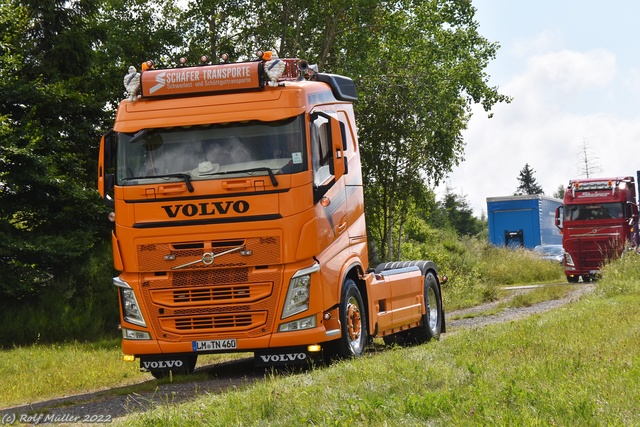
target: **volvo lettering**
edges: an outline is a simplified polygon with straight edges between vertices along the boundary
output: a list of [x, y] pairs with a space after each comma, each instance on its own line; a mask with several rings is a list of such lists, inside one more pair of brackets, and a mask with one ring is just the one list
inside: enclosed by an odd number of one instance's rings
[[221, 215], [225, 215], [230, 212], [234, 212], [238, 214], [242, 214], [249, 211], [249, 206], [248, 202], [241, 200], [236, 201], [218, 202], [192, 204], [165, 206], [161, 206], [165, 211], [169, 218], [173, 218], [177, 217], [179, 213], [187, 217], [200, 216]]

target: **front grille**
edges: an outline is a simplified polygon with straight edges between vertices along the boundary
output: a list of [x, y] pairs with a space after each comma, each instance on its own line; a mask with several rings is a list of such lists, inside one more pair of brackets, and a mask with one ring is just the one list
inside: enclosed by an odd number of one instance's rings
[[257, 312], [255, 313], [240, 313], [222, 314], [206, 316], [193, 316], [162, 318], [160, 322], [163, 330], [177, 334], [184, 333], [220, 333], [231, 332], [235, 333], [259, 326], [264, 326], [268, 315], [264, 312]]
[[[280, 293], [282, 273], [280, 237], [263, 237], [223, 242], [207, 241], [172, 244], [138, 245], [138, 257], [141, 273], [142, 294], [150, 313], [150, 321], [161, 339], [171, 341], [199, 339], [256, 337], [264, 335], [272, 329], [275, 317], [268, 314], [275, 313]], [[204, 253], [218, 254], [243, 245], [243, 254], [238, 251], [215, 257], [213, 263], [206, 264], [202, 261]], [[191, 264], [183, 268], [173, 269], [173, 267]]]
[[[139, 272], [173, 271], [186, 271], [208, 270], [209, 268], [242, 267], [265, 265], [275, 265], [281, 263], [281, 252], [280, 237], [256, 237], [226, 241], [215, 241], [205, 240], [189, 242], [174, 243], [142, 244], [137, 246], [137, 253]], [[215, 258], [210, 265], [201, 262], [204, 254], [213, 254]], [[224, 254], [221, 253], [242, 247], [236, 251]], [[175, 270], [174, 267], [180, 267], [186, 264], [191, 265]]]
[[618, 256], [621, 251], [619, 247], [617, 238], [606, 237], [608, 238], [576, 238], [574, 241], [574, 253], [577, 253], [581, 270], [599, 270], [603, 264]]
[[205, 285], [184, 287], [177, 289], [160, 289], [151, 291], [151, 298], [154, 304], [166, 307], [179, 306], [190, 306], [208, 304], [225, 305], [241, 303], [246, 304], [250, 302], [255, 302], [268, 297], [273, 291], [273, 282], [248, 284], [246, 279], [243, 283], [233, 284], [216, 284], [210, 281], [209, 286]]
[[186, 289], [173, 292], [173, 301], [176, 303], [188, 303], [209, 302], [218, 300], [231, 300], [246, 299], [250, 297], [249, 286], [229, 286], [229, 287], [202, 289]]

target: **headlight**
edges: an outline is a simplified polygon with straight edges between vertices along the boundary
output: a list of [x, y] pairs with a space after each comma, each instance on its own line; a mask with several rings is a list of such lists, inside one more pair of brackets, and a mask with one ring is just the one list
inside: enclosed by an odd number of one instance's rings
[[569, 253], [565, 253], [564, 256], [566, 265], [569, 266], [574, 266], [574, 263], [570, 254]]
[[126, 328], [122, 328], [122, 335], [123, 339], [136, 340], [147, 340], [151, 339], [150, 334], [147, 332], [139, 331]]
[[310, 289], [311, 279], [311, 274], [319, 271], [319, 264], [316, 263], [311, 267], [297, 271], [293, 276], [289, 283], [287, 294], [284, 305], [281, 318], [283, 319], [304, 311], [309, 308]]
[[134, 292], [128, 284], [117, 277], [112, 280], [115, 286], [119, 287], [124, 321], [144, 327], [146, 327], [146, 322], [145, 322], [140, 309]]
[[279, 332], [295, 331], [313, 328], [316, 326], [316, 316], [314, 315], [312, 316], [282, 324], [278, 328]]

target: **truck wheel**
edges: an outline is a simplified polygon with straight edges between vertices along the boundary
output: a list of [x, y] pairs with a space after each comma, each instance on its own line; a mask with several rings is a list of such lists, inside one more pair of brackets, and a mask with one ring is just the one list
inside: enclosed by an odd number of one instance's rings
[[348, 358], [357, 357], [363, 354], [367, 341], [367, 328], [366, 315], [363, 300], [359, 290], [355, 283], [352, 279], [347, 279], [344, 283], [339, 310], [342, 337], [334, 343], [333, 354], [339, 358]]
[[567, 281], [570, 283], [578, 283], [579, 279], [579, 276], [567, 276]]
[[421, 326], [418, 327], [418, 333], [416, 339], [418, 343], [428, 342], [432, 339], [439, 339], [442, 330], [443, 322], [443, 311], [441, 295], [436, 276], [432, 271], [428, 271], [424, 280], [424, 293], [426, 312], [423, 317]]
[[432, 271], [428, 271], [425, 275], [424, 280], [424, 296], [426, 313], [422, 317], [421, 325], [406, 331], [406, 337], [400, 336], [407, 344], [421, 344], [426, 343], [433, 339], [438, 340], [442, 331], [443, 325], [443, 310], [440, 289], [435, 275]]

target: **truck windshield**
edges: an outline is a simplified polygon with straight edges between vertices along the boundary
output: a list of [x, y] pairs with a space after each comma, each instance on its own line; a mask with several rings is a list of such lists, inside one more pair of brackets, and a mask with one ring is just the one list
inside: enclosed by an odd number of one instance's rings
[[208, 180], [251, 175], [272, 175], [296, 173], [308, 169], [303, 115], [295, 118], [274, 122], [253, 121], [238, 123], [203, 125], [175, 128], [147, 128], [135, 133], [119, 133], [117, 141], [117, 184], [128, 185], [157, 183], [169, 180]]
[[564, 208], [564, 221], [583, 220], [615, 219], [624, 219], [624, 211], [622, 203], [603, 203], [601, 204], [567, 205]]

